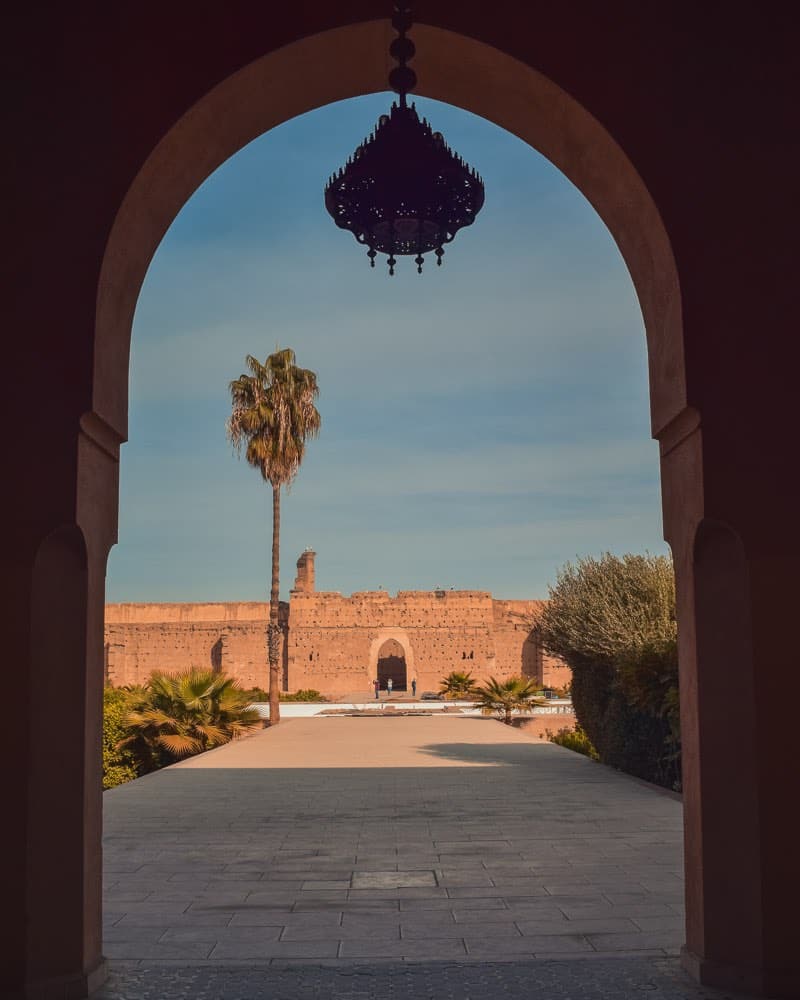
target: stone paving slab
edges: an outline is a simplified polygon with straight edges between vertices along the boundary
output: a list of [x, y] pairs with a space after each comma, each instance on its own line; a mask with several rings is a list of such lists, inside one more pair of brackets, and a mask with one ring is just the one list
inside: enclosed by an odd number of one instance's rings
[[600, 960], [618, 955], [675, 956], [682, 941], [682, 806], [675, 798], [554, 745], [541, 743], [489, 719], [446, 717], [394, 719], [298, 719], [105, 793], [106, 956], [121, 967], [176, 962], [232, 963], [296, 961], [348, 963], [447, 960], [509, 962], [567, 954]]
[[640, 958], [577, 960], [571, 955], [569, 961], [447, 962], [404, 963], [349, 960], [345, 965], [277, 958], [269, 965], [223, 966], [211, 964], [186, 966], [152, 965], [114, 969], [106, 986], [94, 996], [94, 1000], [291, 1000], [318, 1000], [322, 997], [340, 1000], [507, 1000], [625, 1000], [644, 995], [650, 1000], [736, 1000], [735, 995], [696, 985], [684, 975], [675, 959]]

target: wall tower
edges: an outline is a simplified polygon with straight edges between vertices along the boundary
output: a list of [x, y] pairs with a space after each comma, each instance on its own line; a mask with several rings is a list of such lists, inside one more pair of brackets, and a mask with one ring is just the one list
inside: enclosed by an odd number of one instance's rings
[[315, 589], [315, 553], [312, 549], [306, 548], [297, 561], [297, 574], [292, 591], [292, 593], [314, 593]]

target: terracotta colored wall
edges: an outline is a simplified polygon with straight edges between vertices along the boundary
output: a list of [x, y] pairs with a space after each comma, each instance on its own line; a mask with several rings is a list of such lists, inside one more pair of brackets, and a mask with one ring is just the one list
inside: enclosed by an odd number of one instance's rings
[[[289, 624], [284, 655], [284, 686], [289, 690], [312, 687], [327, 695], [370, 694], [380, 651], [389, 640], [402, 648], [406, 661], [408, 684], [416, 675], [419, 692], [437, 689], [443, 676], [453, 670], [470, 670], [477, 680], [523, 674], [554, 685], [567, 668], [544, 656], [530, 627], [544, 603], [540, 601], [495, 601], [487, 591], [400, 592], [394, 598], [384, 591], [355, 593], [349, 598], [337, 593], [294, 592], [283, 610]], [[222, 670], [235, 676], [246, 686], [267, 686], [265, 639], [267, 606], [264, 602], [203, 604], [119, 604], [106, 606], [105, 643], [107, 681], [116, 685], [142, 683], [153, 670], [180, 671], [192, 666]]]
[[112, 604], [106, 606], [105, 633], [105, 668], [107, 681], [117, 686], [141, 683], [155, 670], [178, 672], [194, 667], [219, 670], [234, 675], [246, 687], [268, 687], [268, 672], [266, 658], [266, 629], [269, 606], [265, 603], [249, 602], [244, 603], [188, 604]]

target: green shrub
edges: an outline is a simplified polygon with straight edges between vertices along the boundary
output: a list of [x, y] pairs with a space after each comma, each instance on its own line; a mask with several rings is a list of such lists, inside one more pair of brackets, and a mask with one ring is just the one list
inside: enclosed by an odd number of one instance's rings
[[[295, 692], [280, 692], [279, 696], [281, 702], [326, 702], [327, 700], [320, 692], [314, 689], [301, 689]], [[254, 688], [248, 689], [243, 692], [253, 703], [265, 703], [269, 701], [268, 691], [258, 687]]]
[[138, 777], [138, 771], [133, 753], [126, 748], [119, 749], [118, 745], [128, 734], [125, 720], [131, 706], [132, 694], [128, 691], [111, 687], [105, 687], [104, 694], [102, 743], [103, 773], [103, 790], [110, 789]]
[[320, 694], [320, 692], [314, 689], [301, 689], [293, 693], [283, 692], [280, 695], [280, 700], [286, 702], [325, 702], [328, 700]]
[[537, 627], [545, 651], [563, 658], [572, 669], [571, 693], [577, 719], [604, 763], [670, 788], [680, 788], [680, 737], [678, 707], [678, 677], [674, 577], [669, 558], [634, 555], [619, 557], [606, 554], [598, 559], [590, 558], [566, 565], [561, 571]]
[[554, 733], [546, 729], [546, 734], [549, 741], [586, 756], [595, 761], [599, 760], [599, 754], [584, 731], [579, 725], [575, 729], [563, 728]]
[[250, 689], [244, 689], [243, 694], [253, 703], [265, 703], [269, 701], [268, 691], [259, 687], [255, 687]]

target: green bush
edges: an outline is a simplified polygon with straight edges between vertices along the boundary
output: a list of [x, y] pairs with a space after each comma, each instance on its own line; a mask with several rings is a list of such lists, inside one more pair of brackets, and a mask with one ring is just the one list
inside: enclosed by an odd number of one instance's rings
[[565, 727], [553, 733], [547, 729], [546, 734], [549, 741], [586, 756], [595, 761], [599, 760], [599, 754], [584, 731], [580, 726], [576, 726], [574, 730]]
[[572, 670], [571, 693], [577, 719], [604, 763], [670, 788], [680, 788], [680, 737], [678, 707], [678, 677], [674, 577], [669, 558], [634, 555], [619, 557], [606, 554], [598, 559], [590, 558], [566, 565], [561, 571], [537, 627], [545, 650], [564, 659]]
[[301, 689], [293, 693], [283, 692], [280, 695], [280, 700], [286, 702], [325, 702], [328, 700], [320, 694], [320, 692], [314, 689]]
[[138, 777], [138, 771], [133, 753], [126, 748], [119, 749], [118, 744], [129, 734], [125, 721], [131, 706], [132, 692], [107, 686], [104, 690], [104, 702], [102, 744], [103, 772], [103, 790], [110, 789]]
[[[279, 696], [281, 702], [326, 702], [327, 700], [320, 692], [314, 689], [301, 689], [295, 692], [280, 692]], [[248, 689], [243, 692], [253, 703], [265, 703], [269, 701], [268, 691], [258, 687], [254, 688]]]
[[243, 695], [245, 696], [253, 703], [265, 703], [269, 701], [268, 691], [259, 687], [255, 687], [250, 689], [243, 689]]

